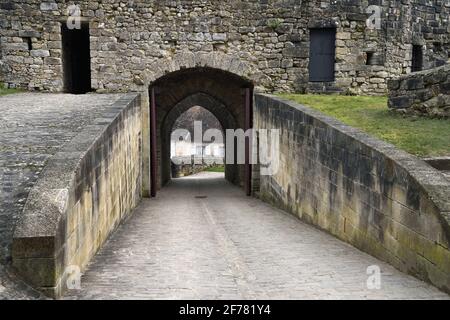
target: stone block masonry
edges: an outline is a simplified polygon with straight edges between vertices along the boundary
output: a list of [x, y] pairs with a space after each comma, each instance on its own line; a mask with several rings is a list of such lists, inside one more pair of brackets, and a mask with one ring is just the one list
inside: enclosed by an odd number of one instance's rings
[[330, 233], [364, 251], [392, 264], [399, 269], [431, 283], [446, 292], [450, 292], [450, 181], [440, 172], [419, 159], [388, 144], [378, 140], [309, 108], [277, 98], [265, 95], [255, 95], [255, 128], [260, 129], [280, 129], [280, 169], [274, 176], [261, 176], [259, 197]]
[[394, 110], [404, 113], [421, 115], [425, 116], [443, 118], [450, 118], [450, 65], [446, 65], [441, 67], [436, 68], [403, 76], [397, 79], [390, 80], [388, 83], [389, 93], [389, 107]]
[[141, 199], [141, 114], [140, 95], [128, 94], [120, 98], [103, 114], [59, 150], [48, 162], [37, 183], [30, 192], [23, 212], [15, 228], [12, 249], [12, 264], [14, 269], [25, 281], [49, 296], [58, 297], [67, 289], [67, 278], [74, 272], [83, 271], [89, 261], [120, 222], [129, 215]]
[[[425, 1], [309, 0], [244, 1], [240, 0], [224, 1], [213, 0], [175, 1], [147, 0], [123, 1], [119, 0], [101, 1], [75, 1], [80, 6], [81, 17], [89, 26], [92, 88], [99, 92], [128, 91], [145, 91], [148, 84], [148, 75], [154, 67], [169, 62], [178, 53], [203, 54], [218, 53], [236, 57], [250, 65], [259, 76], [256, 85], [268, 91], [349, 91], [366, 94], [386, 94], [386, 79], [410, 72], [412, 64], [412, 45], [420, 45], [423, 49], [423, 68], [431, 68], [447, 62], [450, 39], [448, 20], [449, 7], [447, 2], [438, 0]], [[61, 24], [67, 20], [67, 9], [71, 2], [28, 0], [24, 1], [3, 1], [0, 5], [0, 28], [1, 46], [0, 81], [12, 86], [22, 87], [33, 90], [63, 91], [63, 54]], [[336, 28], [334, 82], [309, 82], [310, 28]], [[379, 5], [381, 9], [381, 29], [367, 28], [366, 20], [370, 15], [367, 11], [369, 5]]]
[[61, 147], [70, 141], [88, 125], [93, 123], [96, 118], [102, 117], [121, 94], [96, 94], [80, 95], [25, 93], [4, 96], [0, 98], [0, 231], [0, 263], [7, 264], [11, 258], [11, 246], [14, 227], [21, 215], [29, 192], [35, 184], [50, 158], [59, 151]]

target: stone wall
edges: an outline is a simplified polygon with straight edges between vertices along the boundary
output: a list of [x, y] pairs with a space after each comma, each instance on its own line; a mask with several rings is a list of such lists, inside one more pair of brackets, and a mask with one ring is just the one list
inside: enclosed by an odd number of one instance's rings
[[101, 246], [108, 236], [139, 202], [141, 190], [141, 137], [140, 96], [130, 93], [117, 101], [109, 114], [97, 119], [94, 124], [89, 126], [49, 160], [35, 187], [31, 190], [22, 215], [15, 229], [12, 252], [13, 267], [24, 280], [49, 296], [58, 297], [66, 290], [66, 279], [76, 275], [76, 271], [83, 271], [89, 261]]
[[[179, 0], [91, 1], [76, 1], [80, 5], [82, 20], [89, 23], [92, 84], [93, 89], [99, 91], [145, 91], [154, 68], [170, 64], [175, 54], [184, 53], [199, 54], [218, 53], [236, 57], [250, 65], [257, 78], [257, 85], [268, 91], [351, 91], [357, 93], [386, 94], [386, 79], [410, 71], [412, 44], [423, 45], [425, 68], [436, 66], [446, 61], [450, 44], [448, 18], [450, 9], [448, 1], [434, 0], [427, 1], [411, 0], [282, 0], [260, 1]], [[63, 91], [61, 26], [67, 19], [67, 9], [71, 2], [27, 0], [23, 1], [3, 1], [0, 6], [0, 27], [1, 47], [0, 80], [10, 85], [39, 90]], [[335, 82], [310, 83], [308, 77], [309, 49], [309, 28], [336, 27], [336, 49]], [[381, 9], [381, 28], [372, 30], [366, 27], [368, 5], [379, 5]], [[373, 63], [367, 63], [369, 55]]]
[[11, 249], [14, 227], [21, 215], [27, 198], [30, 191], [34, 186], [50, 158], [58, 152], [60, 148], [82, 131], [84, 127], [91, 124], [98, 118], [111, 112], [110, 109], [115, 101], [120, 98], [121, 94], [95, 94], [79, 95], [28, 93], [5, 95], [0, 98], [0, 238], [0, 264], [6, 264], [10, 262], [11, 256]]
[[421, 160], [388, 144], [371, 137], [307, 107], [266, 95], [255, 95], [255, 126], [259, 129], [280, 129], [280, 170], [272, 176], [261, 176], [259, 194], [261, 198], [332, 234], [366, 252], [388, 262], [401, 270], [433, 284], [446, 292], [450, 292], [450, 182], [444, 175]]
[[413, 73], [388, 82], [389, 92], [389, 108], [400, 112], [435, 117], [446, 118], [450, 118], [450, 63], [443, 66], [425, 71]]
[[195, 156], [187, 156], [183, 157], [176, 157], [172, 158], [171, 165], [171, 178], [178, 178], [188, 176], [202, 172], [208, 169], [223, 165], [224, 163], [224, 158], [218, 157], [204, 156], [201, 160], [201, 162], [197, 160], [197, 164], [194, 157]]

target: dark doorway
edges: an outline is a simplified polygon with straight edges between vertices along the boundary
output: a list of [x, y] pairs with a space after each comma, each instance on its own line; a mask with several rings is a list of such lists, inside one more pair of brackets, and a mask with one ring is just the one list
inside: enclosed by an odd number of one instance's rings
[[335, 53], [336, 29], [332, 28], [326, 28], [322, 29], [310, 29], [310, 44], [309, 77], [309, 82], [331, 82], [335, 80]]
[[422, 46], [418, 45], [413, 45], [412, 52], [412, 69], [411, 67], [412, 72], [422, 71], [423, 67], [423, 53]]
[[89, 28], [88, 24], [82, 24], [80, 29], [69, 30], [63, 22], [61, 30], [62, 34], [63, 62], [63, 69], [64, 89], [66, 93], [81, 94], [88, 93], [91, 89], [90, 49], [89, 32]]

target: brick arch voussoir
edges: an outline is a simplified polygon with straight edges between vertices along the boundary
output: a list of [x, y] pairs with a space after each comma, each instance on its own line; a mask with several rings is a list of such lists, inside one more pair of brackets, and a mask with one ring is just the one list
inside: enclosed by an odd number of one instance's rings
[[205, 53], [194, 53], [186, 51], [178, 53], [171, 57], [163, 58], [157, 60], [146, 69], [145, 78], [146, 85], [150, 85], [157, 80], [171, 73], [185, 69], [189, 69], [202, 67], [206, 67], [228, 72], [238, 76], [247, 81], [253, 83], [256, 87], [260, 80], [260, 75], [255, 73], [256, 67], [250, 63], [236, 56], [217, 52]]

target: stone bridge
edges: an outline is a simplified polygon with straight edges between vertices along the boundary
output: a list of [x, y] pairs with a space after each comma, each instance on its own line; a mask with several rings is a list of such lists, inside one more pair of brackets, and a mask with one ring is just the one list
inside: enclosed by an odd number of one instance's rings
[[[77, 7], [66, 1], [1, 1], [0, 6], [0, 83], [34, 92], [0, 97], [0, 296], [7, 298], [90, 298], [447, 298], [450, 291], [450, 182], [444, 174], [423, 161], [308, 108], [266, 94], [276, 92], [343, 92], [351, 94], [384, 95], [391, 88], [391, 106], [404, 111], [448, 112], [448, 102], [440, 96], [449, 90], [446, 76], [450, 37], [448, 1], [295, 0], [247, 1], [234, 0], [152, 1], [77, 1]], [[279, 156], [278, 171], [264, 176], [264, 166], [250, 162], [261, 158], [262, 154], [251, 152], [266, 141], [260, 134], [245, 144], [245, 161], [226, 164], [224, 177], [202, 174], [183, 180], [171, 179], [170, 154], [170, 135], [177, 117], [193, 106], [202, 106], [216, 117], [224, 130], [274, 129], [279, 131], [279, 144], [270, 145]], [[376, 276], [381, 271], [381, 289], [374, 290], [366, 282]], [[82, 273], [81, 289], [77, 290], [78, 274]], [[435, 67], [439, 71], [409, 72]], [[226, 155], [235, 154], [235, 149], [226, 149]]]
[[[1, 98], [1, 203], [2, 285], [0, 292], [4, 297], [36, 298], [41, 297], [34, 289], [50, 297], [85, 298], [358, 298], [447, 298], [450, 286], [450, 200], [450, 182], [444, 175], [421, 160], [305, 107], [271, 96], [253, 92], [255, 83], [242, 64], [235, 65], [233, 60], [221, 60], [214, 65], [172, 65], [150, 84], [148, 93], [68, 95], [64, 94], [17, 94]], [[225, 179], [215, 174], [202, 174], [171, 181], [168, 169], [168, 135], [175, 120], [182, 112], [195, 105], [203, 106], [214, 114], [225, 129], [248, 128], [280, 130], [279, 170], [271, 176], [260, 175], [261, 166], [248, 163], [226, 166]], [[375, 290], [366, 284], [372, 270], [381, 270], [381, 288]], [[83, 273], [80, 290], [72, 286], [79, 271]]]

